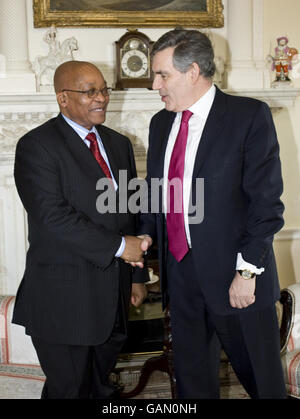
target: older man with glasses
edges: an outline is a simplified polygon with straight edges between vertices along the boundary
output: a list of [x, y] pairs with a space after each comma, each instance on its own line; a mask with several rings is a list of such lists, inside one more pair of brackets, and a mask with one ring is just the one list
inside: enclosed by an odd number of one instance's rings
[[126, 262], [141, 261], [146, 242], [136, 237], [136, 216], [129, 213], [99, 213], [96, 208], [97, 193], [96, 184], [99, 178], [111, 178], [117, 199], [118, 195], [118, 170], [127, 170], [128, 180], [137, 177], [132, 147], [129, 139], [103, 125], [111, 91], [98, 68], [89, 62], [70, 61], [59, 66], [55, 72], [54, 83], [60, 114], [28, 133], [19, 140], [16, 151], [15, 170], [15, 179], [18, 192], [28, 215], [29, 243], [25, 271], [16, 299], [13, 322], [25, 326], [26, 334], [30, 335], [46, 378], [41, 398], [114, 398], [114, 389], [108, 378], [126, 337], [126, 325], [130, 295], [132, 304], [138, 306], [146, 295], [144, 283], [148, 278], [146, 269], [134, 269]]

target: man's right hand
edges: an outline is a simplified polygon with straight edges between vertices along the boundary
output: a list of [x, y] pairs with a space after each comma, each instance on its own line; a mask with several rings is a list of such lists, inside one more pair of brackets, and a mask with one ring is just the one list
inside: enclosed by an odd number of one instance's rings
[[125, 248], [121, 256], [120, 257], [127, 262], [132, 262], [139, 263], [143, 264], [144, 259], [143, 258], [143, 254], [144, 252], [142, 248], [142, 239], [134, 236], [125, 235], [127, 236], [124, 236], [125, 242]]
[[[152, 245], [153, 241], [151, 237], [147, 235], [141, 235], [137, 237], [140, 239], [141, 239], [141, 248], [143, 252], [143, 254], [146, 254], [149, 248]], [[137, 267], [142, 268], [144, 267], [143, 261], [137, 261], [135, 262], [130, 262], [133, 267]]]

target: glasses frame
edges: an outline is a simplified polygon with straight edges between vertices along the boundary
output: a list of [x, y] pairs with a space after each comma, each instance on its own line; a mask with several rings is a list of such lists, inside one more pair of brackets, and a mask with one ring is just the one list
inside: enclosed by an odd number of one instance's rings
[[[88, 98], [92, 99], [95, 98], [101, 93], [102, 96], [107, 97], [111, 95], [112, 89], [111, 87], [104, 87], [106, 88], [98, 89], [94, 89], [94, 88], [82, 91], [80, 90], [66, 89], [62, 89], [61, 92], [69, 91], [83, 94], [86, 94]], [[94, 94], [90, 96], [89, 94], [92, 90], [96, 90]], [[107, 94], [106, 94], [102, 91], [107, 91]]]

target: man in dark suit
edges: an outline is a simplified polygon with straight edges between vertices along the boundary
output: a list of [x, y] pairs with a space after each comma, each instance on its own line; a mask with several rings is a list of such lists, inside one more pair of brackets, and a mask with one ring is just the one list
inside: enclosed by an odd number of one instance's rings
[[[159, 208], [158, 214], [150, 211], [141, 217], [140, 234], [148, 235], [148, 243], [158, 240], [160, 273], [164, 305], [170, 303], [171, 325], [178, 398], [219, 398], [218, 374], [220, 342], [242, 384], [253, 398], [285, 398], [285, 391], [280, 356], [279, 333], [274, 302], [279, 298], [280, 292], [272, 244], [274, 235], [283, 226], [282, 181], [278, 142], [270, 111], [266, 104], [257, 100], [227, 95], [213, 85], [212, 78], [215, 70], [213, 50], [209, 39], [198, 31], [177, 29], [166, 33], [154, 45], [152, 53], [154, 78], [153, 89], [157, 89], [166, 107], [152, 118], [150, 127], [147, 176], [149, 195]], [[155, 202], [152, 179], [163, 179], [163, 188]], [[194, 208], [194, 215], [188, 208]]]
[[96, 190], [97, 181], [107, 178], [118, 204], [120, 199], [118, 187], [119, 170], [126, 171], [128, 180], [137, 177], [132, 147], [128, 138], [102, 125], [105, 120], [110, 91], [100, 71], [92, 63], [71, 61], [58, 66], [54, 78], [54, 85], [61, 114], [32, 130], [19, 140], [16, 151], [15, 170], [15, 179], [18, 192], [28, 215], [29, 241], [25, 273], [17, 294], [13, 319], [15, 323], [25, 326], [27, 334], [31, 336], [42, 368], [46, 376], [42, 398], [112, 398], [114, 390], [109, 381], [109, 376], [126, 337], [126, 322], [131, 291], [131, 303], [138, 306], [146, 295], [144, 282], [148, 280], [147, 271], [133, 268], [126, 261], [142, 261], [143, 241], [134, 236], [136, 232], [136, 217], [129, 213], [119, 213], [113, 209], [106, 213], [99, 213], [95, 205], [100, 192]]

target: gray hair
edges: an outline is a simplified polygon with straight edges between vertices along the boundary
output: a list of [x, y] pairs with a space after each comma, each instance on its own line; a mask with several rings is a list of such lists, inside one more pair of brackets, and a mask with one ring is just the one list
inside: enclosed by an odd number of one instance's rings
[[214, 61], [214, 51], [210, 40], [206, 35], [196, 30], [174, 29], [161, 36], [154, 44], [151, 53], [152, 57], [158, 52], [170, 47], [174, 48], [173, 57], [173, 66], [179, 71], [183, 73], [187, 72], [190, 67], [193, 63], [197, 63], [199, 67], [201, 75], [205, 78], [212, 78], [216, 69]]

